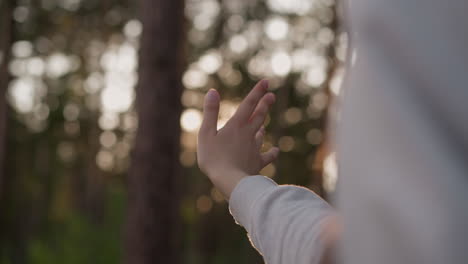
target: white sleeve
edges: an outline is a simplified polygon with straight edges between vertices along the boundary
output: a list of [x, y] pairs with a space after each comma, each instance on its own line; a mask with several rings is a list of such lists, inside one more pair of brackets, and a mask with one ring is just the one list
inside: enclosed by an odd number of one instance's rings
[[262, 176], [250, 176], [241, 180], [232, 192], [229, 202], [230, 211], [237, 223], [243, 226], [247, 231], [252, 244], [263, 256], [266, 263], [271, 264], [289, 263], [300, 264], [312, 264], [319, 263], [324, 250], [324, 246], [319, 238], [325, 218], [334, 214], [333, 210], [326, 202], [313, 192], [305, 188], [291, 185], [278, 185], [269, 178]]
[[418, 0], [414, 1], [398, 0], [348, 0], [352, 50], [355, 60], [351, 60], [344, 83], [344, 100], [340, 107], [340, 117], [336, 149], [339, 156], [338, 169], [340, 175], [336, 192], [336, 204], [345, 227], [338, 245], [339, 258], [347, 264], [377, 263], [381, 264], [410, 263], [436, 264], [443, 263], [468, 263], [468, 65], [468, 17], [466, 13], [468, 0]]

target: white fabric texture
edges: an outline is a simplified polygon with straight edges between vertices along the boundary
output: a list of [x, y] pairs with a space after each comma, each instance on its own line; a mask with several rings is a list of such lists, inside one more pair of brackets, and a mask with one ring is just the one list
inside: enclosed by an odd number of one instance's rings
[[398, 0], [350, 0], [347, 9], [351, 35], [352, 51], [357, 59], [348, 68], [348, 75], [344, 82], [344, 94], [338, 133], [337, 153], [339, 172], [336, 204], [344, 224], [343, 238], [340, 247], [340, 263], [352, 264], [459, 263], [468, 263], [468, 74], [468, 18], [467, 14], [468, 0], [418, 0], [414, 1]]
[[324, 249], [319, 239], [324, 219], [334, 213], [333, 209], [323, 200], [313, 192], [302, 187], [290, 185], [278, 185], [270, 179], [263, 176], [250, 176], [241, 180], [231, 194], [229, 205], [231, 213], [239, 224], [247, 230], [251, 242], [264, 257], [265, 263], [272, 264], [290, 263], [301, 264], [309, 264], [318, 263], [321, 258]]

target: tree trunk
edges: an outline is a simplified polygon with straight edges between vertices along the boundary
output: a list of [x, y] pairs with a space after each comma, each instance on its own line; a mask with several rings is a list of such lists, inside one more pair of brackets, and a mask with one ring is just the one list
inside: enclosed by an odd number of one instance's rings
[[12, 15], [13, 11], [14, 1], [11, 0], [1, 1], [0, 8], [0, 50], [1, 54], [0, 63], [0, 200], [1, 202], [3, 186], [5, 175], [5, 158], [7, 139], [7, 110], [6, 93], [10, 78], [8, 70], [8, 65], [11, 54], [11, 47], [13, 39], [13, 24], [14, 26]]
[[179, 263], [180, 250], [179, 246], [179, 194], [177, 181], [180, 177], [181, 169], [179, 164], [180, 132], [179, 120], [182, 108], [180, 100], [182, 89], [181, 77], [184, 65], [184, 0], [141, 0], [141, 19], [144, 28], [140, 44], [139, 83], [137, 87], [136, 105], [138, 113], [139, 122], [128, 182], [128, 196], [125, 251], [125, 262], [129, 264], [162, 263]]

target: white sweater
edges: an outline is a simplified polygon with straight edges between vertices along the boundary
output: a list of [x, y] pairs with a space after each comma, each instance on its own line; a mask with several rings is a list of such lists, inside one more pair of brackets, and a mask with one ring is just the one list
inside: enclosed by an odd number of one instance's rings
[[246, 229], [253, 245], [263, 256], [266, 263], [271, 264], [309, 264], [318, 263], [322, 256], [324, 248], [320, 242], [319, 237], [324, 221], [334, 213], [332, 208], [318, 196], [309, 190], [302, 187], [290, 185], [278, 185], [270, 179], [263, 176], [250, 176], [241, 180], [231, 194], [229, 204], [231, 213], [238, 223]]

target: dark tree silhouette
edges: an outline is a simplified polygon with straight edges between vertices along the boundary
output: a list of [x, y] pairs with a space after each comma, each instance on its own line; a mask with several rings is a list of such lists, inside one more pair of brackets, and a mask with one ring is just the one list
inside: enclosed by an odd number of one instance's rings
[[2, 196], [2, 192], [5, 174], [5, 161], [7, 129], [7, 110], [6, 93], [10, 77], [8, 70], [8, 65], [10, 57], [12, 40], [13, 38], [13, 19], [12, 17], [14, 1], [12, 0], [1, 1], [0, 8], [0, 29], [2, 33], [0, 40], [0, 50], [2, 53], [0, 60], [0, 201]]
[[178, 263], [179, 248], [178, 244], [179, 216], [179, 194], [177, 181], [180, 177], [181, 170], [179, 163], [180, 126], [179, 121], [182, 108], [180, 100], [182, 90], [181, 77], [184, 65], [183, 59], [184, 39], [184, 0], [167, 1], [163, 0], [141, 0], [141, 20], [144, 26], [140, 45], [139, 83], [137, 89], [136, 107], [138, 112], [139, 122], [128, 183], [128, 195], [125, 255], [125, 262], [142, 264], [147, 263]]

